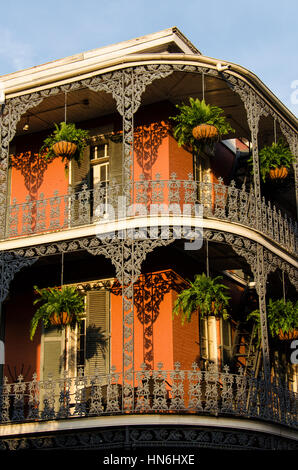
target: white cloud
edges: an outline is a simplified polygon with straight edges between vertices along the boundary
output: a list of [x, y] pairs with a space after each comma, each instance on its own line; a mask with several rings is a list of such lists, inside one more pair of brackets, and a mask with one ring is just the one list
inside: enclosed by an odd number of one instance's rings
[[0, 61], [3, 61], [7, 63], [10, 68], [14, 71], [22, 69], [29, 67], [33, 65], [34, 51], [31, 45], [22, 40], [17, 39], [9, 29], [0, 28]]

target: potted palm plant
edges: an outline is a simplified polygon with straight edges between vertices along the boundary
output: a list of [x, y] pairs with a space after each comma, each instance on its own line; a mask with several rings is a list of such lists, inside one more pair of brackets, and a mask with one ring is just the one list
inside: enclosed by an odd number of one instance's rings
[[221, 283], [222, 277], [219, 276], [212, 278], [203, 273], [195, 276], [194, 282], [189, 281], [190, 287], [180, 292], [174, 305], [173, 313], [177, 315], [181, 314], [181, 319], [182, 325], [185, 321], [190, 322], [193, 313], [197, 311], [201, 317], [210, 316], [221, 317], [225, 320], [229, 318], [228, 307], [230, 298], [226, 293], [228, 287]]
[[[270, 146], [265, 146], [261, 149], [259, 153], [260, 173], [263, 181], [265, 182], [268, 177], [272, 180], [280, 180], [286, 178], [288, 174], [288, 170], [291, 166], [294, 160], [294, 157], [291, 152], [289, 148], [281, 138], [277, 142], [273, 142]], [[252, 164], [252, 156], [248, 161], [251, 166]]]
[[55, 122], [55, 129], [53, 133], [45, 139], [40, 151], [43, 155], [45, 151], [44, 158], [49, 159], [59, 155], [65, 163], [67, 167], [70, 160], [73, 159], [79, 163], [80, 163], [83, 153], [83, 152], [87, 145], [88, 131], [82, 129], [76, 128], [75, 124], [71, 123], [61, 122], [58, 126]]
[[[290, 300], [279, 299], [274, 301], [269, 299], [267, 307], [267, 315], [269, 335], [273, 338], [277, 338], [280, 340], [290, 340], [298, 337], [298, 302], [295, 303]], [[258, 344], [260, 344], [261, 340], [260, 311], [257, 309], [247, 315], [247, 320], [252, 320], [256, 323], [255, 333]]]
[[77, 323], [81, 321], [82, 315], [84, 312], [84, 299], [82, 295], [75, 287], [69, 286], [46, 288], [39, 289], [37, 286], [34, 286], [35, 291], [40, 297], [34, 300], [34, 304], [42, 303], [36, 311], [31, 321], [30, 328], [30, 339], [32, 340], [35, 334], [37, 327], [40, 321], [45, 328], [53, 325], [59, 328], [62, 328], [68, 325], [74, 326]]
[[205, 103], [205, 100], [195, 99], [191, 97], [189, 99], [189, 105], [184, 104], [180, 105], [176, 105], [180, 112], [177, 116], [170, 117], [175, 123], [173, 131], [174, 136], [177, 141], [179, 146], [191, 147], [195, 151], [201, 150], [204, 145], [212, 145], [224, 135], [235, 132], [223, 115], [223, 109]]

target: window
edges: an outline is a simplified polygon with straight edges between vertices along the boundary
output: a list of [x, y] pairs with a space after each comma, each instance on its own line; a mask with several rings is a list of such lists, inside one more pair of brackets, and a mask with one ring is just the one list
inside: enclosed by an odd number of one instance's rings
[[82, 322], [78, 325], [77, 332], [77, 349], [76, 360], [77, 376], [80, 369], [84, 371], [86, 358], [86, 319], [85, 319], [81, 321]]
[[230, 364], [232, 356], [232, 340], [231, 325], [229, 321], [221, 319], [219, 320], [213, 316], [200, 319], [200, 358], [202, 363], [202, 367], [205, 368], [210, 363], [218, 364], [219, 359], [221, 362], [221, 366], [228, 365]]
[[229, 321], [227, 320], [223, 320], [222, 318], [221, 323], [221, 333], [222, 355], [222, 365], [229, 365], [231, 361], [232, 357], [232, 342], [231, 325]]
[[99, 183], [106, 185], [109, 180], [109, 170], [110, 162], [109, 151], [110, 145], [108, 141], [102, 144], [102, 138], [99, 142], [87, 147], [84, 152], [80, 164], [74, 161], [71, 166], [71, 183], [75, 191], [78, 192], [82, 190], [83, 184], [87, 185], [87, 189], [92, 189]]
[[93, 188], [97, 187], [95, 186], [99, 184], [101, 185], [99, 186], [105, 186], [109, 181], [109, 162], [106, 162], [102, 163], [97, 163], [96, 165], [92, 165], [92, 176]]
[[59, 378], [63, 369], [64, 350], [65, 340], [65, 332], [55, 327], [51, 327], [43, 330], [42, 338], [41, 361], [42, 366], [41, 369], [41, 379], [45, 381], [50, 374], [55, 379]]
[[[71, 206], [70, 215], [73, 223], [84, 224], [91, 222], [95, 222], [96, 209], [103, 203], [105, 209], [108, 202], [108, 186], [111, 180], [120, 185], [122, 184], [122, 141], [105, 135], [98, 134], [92, 138], [92, 143], [85, 150], [80, 165], [75, 161], [71, 162], [70, 180], [72, 188], [76, 194]], [[88, 199], [84, 197], [80, 199], [80, 194], [83, 188], [88, 190]]]
[[107, 142], [103, 144], [96, 144], [90, 148], [90, 167], [92, 196], [91, 199], [91, 213], [93, 214], [98, 204], [102, 204], [106, 205], [108, 203], [107, 192], [107, 188], [109, 183], [110, 169], [110, 159], [108, 155], [109, 146]]
[[[82, 369], [85, 375], [94, 375], [97, 370], [99, 374], [109, 373], [110, 363], [110, 292], [104, 289], [92, 290], [86, 293], [85, 312], [85, 318], [77, 325], [75, 329], [68, 328], [61, 331], [55, 327], [44, 329], [42, 336], [41, 361], [41, 379], [45, 380], [50, 373], [56, 379], [60, 377], [66, 367], [70, 374], [74, 376], [78, 374], [78, 370]], [[65, 344], [67, 348], [67, 352], [65, 356]]]
[[109, 337], [110, 327], [110, 296], [109, 291], [103, 289], [101, 290], [95, 290], [87, 292], [86, 297], [86, 318], [85, 341], [86, 346], [85, 351], [85, 356], [84, 360], [86, 375], [93, 375], [97, 371], [101, 374], [109, 373], [110, 361], [110, 341]]
[[97, 144], [92, 146], [90, 150], [90, 160], [93, 161], [104, 158], [106, 158], [109, 156], [108, 153], [108, 143], [103, 143], [101, 144]]
[[208, 317], [200, 318], [199, 329], [200, 327], [200, 357], [204, 368], [210, 363], [216, 363], [217, 365], [218, 359], [217, 330], [217, 319], [213, 316]]

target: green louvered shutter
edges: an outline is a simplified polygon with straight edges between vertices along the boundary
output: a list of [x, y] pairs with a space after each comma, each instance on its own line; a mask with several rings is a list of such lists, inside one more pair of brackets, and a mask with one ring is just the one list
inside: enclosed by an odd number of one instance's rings
[[89, 189], [90, 187], [90, 146], [87, 146], [83, 153], [83, 156], [79, 165], [76, 161], [72, 160], [71, 165], [71, 184], [73, 188], [76, 192], [81, 190], [84, 183], [86, 183]]
[[71, 184], [72, 190], [76, 193], [74, 201], [72, 203], [71, 212], [72, 224], [82, 224], [90, 222], [90, 214], [85, 212], [85, 210], [80, 206], [78, 193], [82, 191], [84, 183], [87, 185], [87, 190], [91, 189], [90, 188], [90, 145], [84, 151], [83, 156], [79, 165], [74, 159], [71, 163]]
[[86, 310], [86, 317], [87, 321], [86, 326], [86, 369], [87, 375], [94, 375], [96, 370], [101, 374], [105, 374], [109, 372], [109, 358], [110, 354], [109, 337], [109, 292], [105, 290], [101, 290], [99, 291], [91, 291], [87, 293]]
[[44, 329], [42, 339], [42, 380], [48, 379], [47, 378], [50, 373], [54, 378], [59, 378], [63, 369], [63, 359], [64, 337], [64, 332], [53, 327], [47, 329]]

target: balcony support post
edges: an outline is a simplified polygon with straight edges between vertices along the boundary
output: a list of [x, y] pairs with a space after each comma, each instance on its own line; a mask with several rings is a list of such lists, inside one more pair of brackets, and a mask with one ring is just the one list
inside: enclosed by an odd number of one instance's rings
[[116, 102], [117, 110], [122, 117], [123, 140], [122, 155], [123, 168], [122, 179], [123, 194], [126, 198], [126, 204], [129, 205], [133, 203], [134, 158], [133, 142], [134, 138], [134, 116], [141, 104], [141, 98], [147, 86], [157, 79], [164, 78], [173, 73], [174, 69], [169, 65], [158, 65], [150, 66], [143, 67], [135, 67], [124, 68], [123, 70], [81, 81], [83, 84], [95, 92], [104, 91], [111, 93]]
[[2, 312], [2, 302], [0, 302], [0, 386], [2, 385], [4, 373], [5, 353], [5, 341], [4, 320]]
[[251, 135], [251, 139], [253, 166], [254, 195], [256, 200], [256, 228], [259, 229], [262, 227], [262, 207], [261, 203], [262, 199], [261, 195], [260, 174], [258, 146], [258, 139], [259, 123], [261, 115], [267, 116], [268, 112], [265, 109], [262, 101], [251, 88], [234, 85], [233, 88], [239, 95], [243, 102], [247, 115], [247, 120]]
[[134, 285], [141, 275], [141, 266], [148, 253], [152, 251], [157, 247], [166, 246], [173, 242], [174, 238], [164, 239], [160, 238], [152, 239], [148, 238], [140, 240], [135, 240], [129, 237], [129, 233], [124, 234], [120, 233], [122, 238], [104, 239], [85, 247], [87, 251], [93, 255], [102, 255], [110, 259], [116, 270], [116, 277], [120, 284], [122, 292], [122, 347], [123, 353], [122, 376], [123, 385], [122, 394], [122, 402], [123, 410], [132, 410], [134, 406], [134, 385], [135, 384], [134, 373]]
[[254, 271], [256, 286], [256, 291], [258, 295], [259, 299], [260, 324], [261, 328], [261, 339], [263, 360], [264, 374], [265, 382], [269, 390], [270, 380], [270, 354], [269, 347], [268, 330], [266, 308], [266, 287], [268, 272], [265, 265], [264, 254], [264, 249], [261, 245], [257, 244], [256, 263], [256, 267]]

